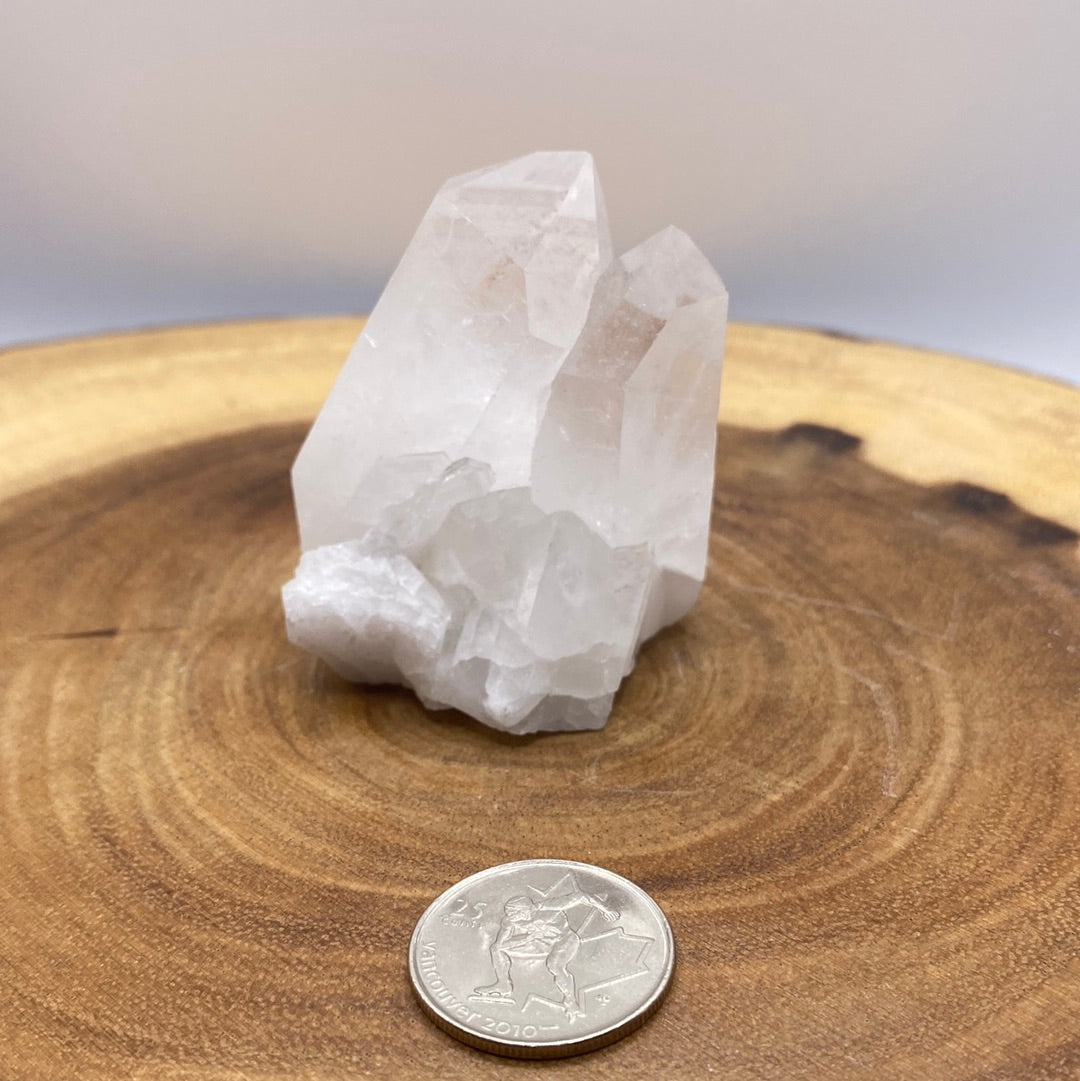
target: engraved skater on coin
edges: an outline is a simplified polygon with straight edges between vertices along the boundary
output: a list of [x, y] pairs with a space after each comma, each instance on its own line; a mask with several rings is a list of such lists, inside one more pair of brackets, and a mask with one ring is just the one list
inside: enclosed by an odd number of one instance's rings
[[575, 929], [566, 915], [569, 910], [582, 906], [595, 910], [608, 923], [616, 923], [620, 914], [605, 904], [603, 900], [577, 888], [574, 882], [574, 889], [558, 896], [535, 899], [525, 895], [516, 895], [507, 900], [497, 935], [490, 948], [491, 963], [496, 977], [494, 983], [475, 988], [474, 997], [487, 1001], [513, 1001], [514, 988], [513, 977], [514, 962], [543, 961], [561, 997], [562, 1008], [568, 1020], [573, 1021], [585, 1015], [580, 1005], [574, 976], [568, 967], [581, 947], [580, 928]]

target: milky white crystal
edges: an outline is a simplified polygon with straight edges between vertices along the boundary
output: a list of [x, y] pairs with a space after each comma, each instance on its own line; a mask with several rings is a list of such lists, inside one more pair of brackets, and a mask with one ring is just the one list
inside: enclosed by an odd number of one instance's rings
[[615, 260], [593, 160], [586, 153], [539, 153], [450, 180], [439, 191], [360, 336], [296, 460], [292, 476], [303, 551], [295, 576], [282, 590], [289, 637], [353, 681], [406, 684], [431, 708], [455, 707], [491, 726], [514, 732], [602, 727], [641, 642], [691, 608], [704, 576], [712, 489], [715, 430], [727, 297], [717, 273], [685, 234], [670, 227]]

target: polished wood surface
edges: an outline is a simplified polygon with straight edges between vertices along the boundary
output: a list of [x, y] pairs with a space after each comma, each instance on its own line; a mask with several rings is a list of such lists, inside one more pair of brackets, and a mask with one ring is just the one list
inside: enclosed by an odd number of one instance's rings
[[[1080, 390], [931, 353], [792, 330], [733, 326], [725, 376], [709, 581], [694, 612], [646, 646], [604, 732], [512, 738], [452, 713], [429, 714], [405, 691], [351, 687], [285, 641], [277, 591], [297, 558], [287, 468], [359, 325], [343, 319], [181, 328], [0, 352], [0, 852], [0, 1077], [216, 1079], [477, 1078], [564, 1070], [582, 1078], [1068, 1078], [1080, 1070]], [[675, 984], [661, 1012], [631, 1038], [575, 1061], [512, 1064], [459, 1045], [426, 1021], [408, 990], [404, 953], [414, 922], [431, 899], [460, 877], [493, 863], [539, 855], [594, 861], [640, 882], [666, 909], [680, 949]]]

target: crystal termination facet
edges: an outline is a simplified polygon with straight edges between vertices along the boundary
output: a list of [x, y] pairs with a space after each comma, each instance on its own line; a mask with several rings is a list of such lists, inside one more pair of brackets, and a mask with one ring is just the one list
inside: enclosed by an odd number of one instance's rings
[[346, 362], [293, 467], [293, 484], [303, 552], [294, 578], [282, 588], [288, 635], [352, 681], [409, 685], [430, 709], [454, 707], [493, 727], [517, 733], [602, 727], [641, 642], [691, 608], [704, 578], [727, 295], [714, 269], [684, 233], [670, 227], [615, 260], [593, 159], [583, 152], [538, 153], [450, 180], [439, 191]]

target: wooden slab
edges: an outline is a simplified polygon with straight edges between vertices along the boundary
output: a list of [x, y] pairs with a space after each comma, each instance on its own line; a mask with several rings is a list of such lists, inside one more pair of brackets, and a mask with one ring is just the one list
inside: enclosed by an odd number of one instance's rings
[[[0, 1030], [5, 1079], [183, 1079], [477, 1078], [567, 1070], [579, 1078], [1064, 1078], [1080, 1074], [1080, 391], [929, 353], [797, 331], [734, 326], [725, 381], [709, 581], [697, 609], [645, 649], [604, 732], [519, 739], [493, 733], [455, 714], [427, 714], [407, 692], [354, 688], [285, 642], [277, 592], [297, 557], [286, 470], [359, 325], [351, 319], [189, 328], [61, 343], [0, 353]], [[667, 910], [680, 949], [675, 988], [657, 1017], [626, 1041], [576, 1061], [512, 1064], [460, 1046], [424, 1020], [407, 987], [404, 953], [413, 924], [431, 898], [462, 876], [492, 863], [546, 855], [596, 862], [640, 882]]]

